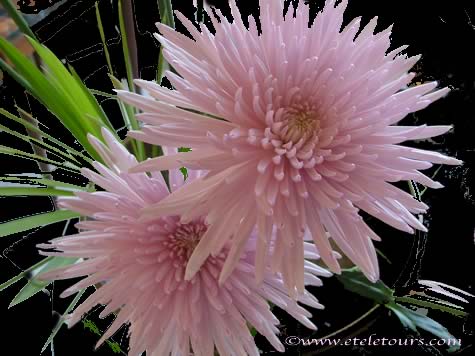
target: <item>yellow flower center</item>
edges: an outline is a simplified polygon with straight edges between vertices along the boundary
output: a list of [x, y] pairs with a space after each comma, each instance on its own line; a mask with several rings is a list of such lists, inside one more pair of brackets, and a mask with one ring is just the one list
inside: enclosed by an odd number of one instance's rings
[[295, 107], [291, 108], [286, 111], [286, 119], [287, 123], [285, 128], [283, 132], [282, 138], [284, 142], [292, 142], [295, 144], [302, 139], [306, 140], [309, 137], [315, 134], [319, 129], [320, 125], [316, 112], [312, 109], [305, 106], [300, 107]]

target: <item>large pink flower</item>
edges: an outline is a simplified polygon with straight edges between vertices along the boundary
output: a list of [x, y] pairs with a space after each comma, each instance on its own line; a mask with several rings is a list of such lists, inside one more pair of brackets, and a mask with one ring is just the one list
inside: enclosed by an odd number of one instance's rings
[[[46, 279], [65, 279], [88, 276], [64, 292], [64, 297], [84, 288], [99, 283], [103, 284], [74, 311], [68, 325], [76, 323], [84, 314], [98, 304], [106, 305], [100, 316], [118, 311], [116, 319], [101, 339], [100, 343], [117, 331], [125, 322], [130, 324], [130, 355], [138, 355], [145, 351], [151, 355], [189, 355], [191, 346], [194, 355], [213, 356], [215, 347], [221, 355], [260, 355], [248, 328], [252, 326], [280, 351], [285, 351], [277, 336], [279, 322], [270, 309], [269, 302], [281, 308], [308, 327], [315, 328], [308, 318], [312, 315], [297, 303], [299, 302], [317, 308], [323, 308], [307, 291], [293, 299], [288, 296], [281, 277], [265, 267], [264, 282], [259, 286], [254, 278], [255, 238], [252, 225], [248, 222], [242, 227], [250, 236], [243, 253], [235, 262], [236, 268], [223, 285], [218, 283], [218, 277], [229, 251], [227, 246], [217, 255], [208, 258], [190, 281], [184, 279], [185, 269], [188, 259], [201, 238], [209, 229], [202, 216], [180, 223], [180, 215], [158, 217], [145, 223], [139, 220], [141, 210], [158, 202], [170, 193], [160, 173], [150, 177], [143, 173], [126, 173], [138, 161], [105, 129], [103, 133], [107, 146], [91, 136], [90, 141], [102, 156], [108, 167], [96, 162], [94, 166], [100, 174], [84, 169], [83, 174], [106, 191], [76, 193], [76, 197], [62, 198], [59, 202], [62, 207], [79, 212], [89, 219], [77, 224], [81, 232], [76, 235], [58, 238], [39, 247], [60, 251], [48, 251], [43, 254], [80, 258], [79, 262], [73, 265], [45, 273], [40, 277]], [[305, 285], [322, 285], [318, 276], [331, 276], [328, 271], [306, 260]], [[168, 173], [172, 190], [179, 189], [183, 184], [183, 176], [179, 170], [173, 170]], [[318, 259], [313, 245], [306, 244], [305, 257]], [[193, 181], [201, 172], [191, 172], [186, 182]]]
[[[447, 94], [448, 88], [436, 90], [436, 81], [407, 88], [415, 75], [407, 71], [420, 59], [400, 54], [406, 47], [389, 51], [391, 28], [375, 34], [376, 18], [360, 31], [361, 18], [357, 18], [341, 30], [346, 0], [335, 6], [335, 1], [329, 1], [310, 27], [307, 7], [301, 6], [293, 19], [288, 13], [285, 20], [281, 0], [260, 0], [260, 32], [251, 16], [247, 29], [233, 0], [231, 6], [234, 19], [232, 24], [222, 17], [213, 20], [215, 35], [202, 24], [200, 32], [181, 13], [177, 15], [194, 39], [189, 38], [163, 25], [158, 25], [163, 36], [156, 35], [164, 48], [165, 57], [181, 76], [168, 72], [167, 77], [176, 89], [171, 91], [152, 82], [137, 81], [153, 98], [122, 92], [121, 98], [145, 111], [139, 117], [146, 125], [132, 136], [148, 143], [190, 147], [193, 151], [151, 160], [140, 165], [134, 170], [162, 170], [183, 166], [209, 171], [206, 175], [147, 210], [150, 216], [186, 211], [186, 217], [194, 218], [209, 212], [207, 220], [212, 226], [200, 241], [187, 267], [186, 277], [191, 279], [210, 254], [215, 254], [230, 240], [233, 246], [221, 275], [221, 282], [230, 274], [246, 244], [249, 232], [235, 228], [242, 220], [246, 226], [256, 223], [258, 227], [257, 261], [270, 259], [274, 270], [282, 272], [287, 284], [303, 291], [303, 235], [311, 235], [325, 263], [336, 273], [340, 269], [332, 252], [329, 236], [354, 263], [373, 281], [379, 277], [377, 257], [372, 241], [380, 239], [365, 223], [359, 213], [360, 209], [396, 228], [410, 233], [426, 229], [413, 214], [425, 212], [428, 206], [390, 183], [402, 180], [412, 180], [433, 188], [442, 186], [418, 171], [436, 164], [460, 164], [458, 160], [434, 152], [398, 145], [406, 140], [427, 138], [448, 132], [451, 126], [394, 126], [408, 114], [420, 110]], [[271, 224], [278, 228], [275, 246], [270, 252]], [[260, 263], [256, 273], [261, 280], [265, 263]]]

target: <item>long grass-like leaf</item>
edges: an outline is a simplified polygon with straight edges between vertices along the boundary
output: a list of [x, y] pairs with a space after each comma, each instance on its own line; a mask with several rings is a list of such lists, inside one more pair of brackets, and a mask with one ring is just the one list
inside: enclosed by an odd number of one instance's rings
[[[102, 120], [100, 106], [94, 106], [78, 84], [76, 80], [67, 70], [61, 62], [53, 53], [33, 39], [29, 38], [30, 42], [35, 49], [45, 65], [45, 73], [41, 72], [29, 59], [5, 39], [0, 38], [0, 49], [7, 58], [13, 63], [13, 67], [5, 67], [10, 74], [15, 73], [14, 78], [19, 79], [19, 83], [23, 85], [29, 92], [49, 109], [74, 136], [95, 160], [102, 161], [100, 157], [88, 140], [86, 135], [90, 133], [101, 138], [100, 127], [108, 124]], [[97, 119], [90, 120], [87, 114]], [[1, 61], [0, 65], [4, 67]]]
[[75, 258], [68, 258], [56, 256], [46, 263], [36, 269], [32, 270], [30, 278], [26, 284], [14, 298], [8, 307], [10, 308], [23, 302], [30, 298], [42, 290], [52, 282], [48, 281], [39, 280], [35, 277], [40, 273], [46, 272], [62, 267], [70, 265], [74, 263], [79, 259]]
[[72, 310], [73, 310], [86, 290], [87, 288], [80, 290], [76, 295], [73, 300], [68, 306], [65, 311], [63, 315], [58, 321], [47, 340], [41, 351], [41, 353], [43, 353], [52, 341], [61, 328], [65, 321], [64, 319], [64, 315], [66, 315]]
[[[11, 135], [16, 137], [31, 144], [45, 149], [56, 156], [61, 157], [65, 159], [70, 161], [74, 161], [74, 164], [81, 164], [77, 159], [70, 155], [66, 152], [50, 145], [43, 141], [27, 135], [21, 134], [13, 130], [12, 130], [5, 126], [0, 124], [0, 130]], [[34, 153], [38, 156], [40, 154]]]
[[[98, 114], [101, 120], [101, 123], [107, 126], [111, 130], [114, 135], [115, 131], [107, 116], [97, 100], [94, 96], [82, 81], [77, 73], [72, 66], [68, 65], [69, 70], [73, 78], [75, 79], [78, 86], [82, 91], [85, 99], [90, 103], [91, 107], [95, 112], [94, 115]], [[89, 113], [85, 115], [88, 115], [93, 116]]]
[[94, 95], [96, 95], [104, 97], [111, 99], [118, 100], [117, 96], [113, 94], [108, 93], [101, 91], [93, 89], [89, 89], [90, 92]]
[[79, 186], [77, 185], [56, 180], [42, 178], [23, 176], [17, 176], [9, 175], [7, 176], [0, 176], [0, 182], [6, 182], [14, 184], [23, 185], [41, 185], [52, 188], [61, 188], [61, 190], [80, 191], [89, 191], [86, 187]]
[[100, 125], [100, 123], [107, 124], [107, 122], [103, 120], [102, 110], [98, 104], [90, 100], [90, 96], [95, 100], [91, 93], [89, 96], [85, 93], [83, 86], [77, 82], [79, 81], [67, 69], [59, 59], [47, 48], [35, 41], [30, 39], [31, 44], [44, 62], [46, 66], [45, 68], [47, 75], [50, 80], [54, 80], [57, 86], [62, 89], [64, 94], [70, 99], [68, 103], [78, 109], [82, 116], [89, 115], [95, 118], [96, 122], [82, 118], [80, 125], [88, 130], [88, 132], [94, 133]]
[[57, 167], [76, 173], [80, 172], [80, 168], [73, 164], [69, 162], [60, 162], [34, 154], [29, 153], [9, 147], [0, 145], [0, 154], [5, 154], [26, 159], [35, 161], [39, 161], [51, 164]]
[[59, 92], [52, 82], [45, 77], [42, 72], [31, 63], [29, 59], [25, 56], [15, 47], [3, 38], [0, 38], [0, 49], [10, 60], [15, 66], [14, 70], [23, 80], [20, 84], [28, 83], [25, 88], [51, 111], [56, 114], [61, 121], [69, 128], [71, 132], [75, 133], [80, 137], [81, 129], [78, 122], [72, 120], [70, 110], [70, 106], [65, 104], [69, 104], [69, 100], [64, 97], [65, 92]]
[[15, 283], [19, 281], [23, 278], [33, 270], [47, 263], [51, 260], [55, 258], [56, 257], [51, 256], [45, 258], [34, 265], [29, 267], [29, 268], [15, 276], [9, 280], [5, 282], [0, 285], [0, 291], [1, 291], [7, 288]]
[[[28, 126], [24, 126], [27, 133], [26, 138], [30, 145], [34, 154], [44, 157], [47, 157], [47, 150], [45, 147], [43, 139], [41, 135], [35, 130], [31, 130]], [[37, 121], [30, 115], [26, 115], [20, 111], [19, 114], [23, 120], [29, 122], [33, 126], [38, 127], [39, 125]], [[38, 169], [42, 172], [50, 172], [51, 168], [48, 164], [37, 160]], [[71, 160], [69, 157], [67, 160]]]
[[397, 302], [420, 306], [423, 307], [438, 310], [452, 314], [456, 316], [466, 316], [467, 314], [463, 309], [463, 307], [442, 300], [438, 300], [434, 298], [430, 298], [422, 299], [404, 296], [400, 297], [395, 297]]
[[0, 291], [1, 291], [12, 285], [22, 279], [24, 275], [22, 274], [20, 274], [16, 276], [5, 282], [0, 285]]
[[[13, 68], [11, 65], [6, 62], [1, 58], [0, 59], [0, 69], [4, 70], [7, 73], [18, 83], [29, 92], [34, 95], [33, 93], [35, 92], [33, 88], [28, 81], [24, 78], [17, 72]], [[0, 49], [3, 53], [3, 50], [0, 46]]]
[[74, 192], [57, 189], [45, 187], [32, 188], [20, 187], [0, 187], [0, 196], [74, 196]]
[[158, 66], [157, 65], [157, 69], [156, 80], [158, 84], [161, 84], [164, 77], [164, 73], [168, 70], [169, 70], [169, 66], [167, 62], [164, 57], [163, 52], [163, 46], [160, 47]]
[[124, 61], [125, 61], [126, 71], [128, 86], [130, 91], [134, 91], [133, 76], [132, 64], [130, 56], [130, 52], [127, 39], [127, 33], [125, 25], [122, 1], [120, 0], [118, 2], [119, 22], [119, 26], [121, 37]]
[[106, 60], [110, 74], [113, 74], [112, 64], [109, 53], [106, 40], [102, 21], [99, 9], [98, 2], [96, 2], [95, 5], [95, 9], [97, 22], [100, 35]]
[[35, 228], [44, 226], [78, 217], [81, 215], [78, 213], [66, 210], [58, 210], [56, 211], [33, 215], [5, 222], [0, 225], [0, 237], [2, 237], [21, 232], [27, 231]]
[[170, 27], [174, 28], [175, 26], [173, 11], [171, 0], [158, 0], [159, 11], [160, 13], [161, 23], [168, 25]]
[[37, 132], [44, 140], [46, 139], [50, 141], [63, 148], [65, 152], [68, 152], [69, 154], [77, 156], [90, 163], [94, 162], [91, 158], [80, 152], [76, 150], [70, 146], [65, 144], [61, 141], [55, 138], [23, 118], [24, 117], [29, 117], [32, 119], [29, 121], [37, 120], [29, 113], [17, 106], [17, 109], [23, 117], [19, 117], [12, 114], [4, 109], [0, 108], [0, 114], [13, 121], [20, 123], [31, 131]]
[[[158, 0], [158, 4], [159, 8], [161, 23], [169, 26], [170, 27], [174, 28], [175, 26], [173, 11], [171, 0]], [[169, 65], [165, 59], [163, 55], [163, 46], [160, 46], [159, 58], [158, 62], [156, 80], [160, 85], [162, 81], [164, 76], [165, 71], [169, 69]]]
[[[120, 100], [118, 100], [118, 105], [122, 115], [125, 125], [129, 130], [132, 129], [136, 130], [139, 129], [139, 125], [135, 117], [135, 112], [133, 107], [127, 104]], [[140, 142], [132, 138], [132, 149], [136, 157], [140, 160], [145, 160], [145, 146], [143, 142]], [[124, 90], [126, 86], [125, 80], [123, 83], [114, 76], [109, 74], [109, 77], [113, 85], [115, 90]]]
[[[121, 37], [122, 46], [124, 59], [126, 68], [127, 78], [128, 87], [130, 91], [134, 91], [133, 74], [133, 66], [129, 47], [127, 34], [123, 10], [122, 4], [121, 0], [118, 1], [119, 19], [119, 26]], [[139, 124], [135, 117], [135, 109], [125, 104], [125, 112], [122, 112], [123, 116], [126, 114], [127, 115], [127, 119], [130, 123], [131, 129], [136, 130], [140, 128]], [[144, 143], [134, 140], [135, 143], [136, 155], [139, 161], [145, 160], [145, 148]]]

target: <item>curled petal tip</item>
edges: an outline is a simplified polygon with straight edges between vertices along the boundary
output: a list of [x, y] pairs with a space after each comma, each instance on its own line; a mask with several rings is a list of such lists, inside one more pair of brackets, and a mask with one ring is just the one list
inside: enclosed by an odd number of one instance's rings
[[340, 266], [337, 262], [336, 264], [331, 264], [333, 265], [329, 266], [328, 267], [331, 272], [331, 276], [333, 274], [341, 275], [342, 271]]
[[187, 267], [186, 267], [184, 279], [187, 281], [189, 281], [194, 277], [197, 272], [190, 265], [189, 263]]
[[450, 161], [446, 164], [455, 165], [463, 165], [464, 163], [464, 161], [454, 158], [450, 158]]

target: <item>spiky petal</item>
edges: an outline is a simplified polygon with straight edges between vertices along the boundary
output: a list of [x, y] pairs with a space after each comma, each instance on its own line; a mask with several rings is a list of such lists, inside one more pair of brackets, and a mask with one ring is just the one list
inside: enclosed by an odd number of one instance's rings
[[[261, 243], [257, 251], [258, 260], [269, 257], [275, 270], [283, 273], [287, 285], [302, 290], [303, 260], [302, 250], [303, 236], [310, 233], [325, 263], [336, 273], [340, 270], [331, 248], [329, 236], [352, 261], [373, 281], [379, 278], [378, 263], [372, 241], [380, 239], [365, 223], [359, 213], [360, 209], [393, 227], [409, 233], [426, 228], [412, 215], [425, 212], [428, 207], [390, 183], [408, 179], [436, 189], [442, 186], [418, 171], [436, 164], [460, 164], [459, 160], [434, 152], [403, 146], [403, 141], [433, 137], [447, 132], [451, 126], [395, 126], [408, 114], [420, 110], [447, 94], [448, 88], [437, 89], [436, 81], [408, 87], [415, 75], [407, 72], [420, 58], [400, 54], [405, 47], [389, 51], [391, 28], [375, 34], [376, 17], [360, 30], [360, 19], [356, 18], [342, 29], [343, 15], [348, 1], [328, 1], [311, 26], [306, 6], [298, 7], [295, 18], [283, 17], [282, 1], [260, 0], [260, 34], [252, 17], [248, 18], [249, 28], [244, 26], [235, 3], [230, 1], [234, 22], [212, 16], [215, 32], [214, 36], [203, 24], [200, 32], [182, 14], [176, 14], [194, 39], [189, 38], [161, 24], [158, 39], [164, 47], [165, 57], [181, 76], [170, 72], [166, 75], [176, 90], [166, 89], [154, 83], [140, 80], [135, 82], [152, 96], [146, 97], [125, 92], [119, 93], [123, 100], [145, 111], [139, 117], [145, 124], [141, 130], [129, 135], [149, 143], [191, 147], [193, 151], [144, 162], [133, 171], [169, 169], [182, 166], [208, 171], [207, 175], [146, 210], [150, 216], [187, 210], [187, 217], [201, 216], [203, 210], [209, 211], [207, 221], [218, 230], [244, 222], [258, 224]], [[198, 271], [205, 256], [215, 253], [229, 240], [235, 245], [224, 268], [222, 281], [234, 266], [248, 236], [246, 231], [222, 233], [220, 243], [203, 241], [190, 259], [186, 274], [189, 279]], [[268, 251], [270, 235], [263, 227], [272, 224], [279, 229], [274, 250]]]
[[[249, 325], [265, 336], [278, 351], [285, 351], [277, 335], [279, 322], [272, 312], [269, 303], [280, 307], [309, 328], [316, 328], [308, 318], [312, 315], [298, 303], [318, 308], [323, 306], [307, 291], [291, 299], [288, 295], [281, 276], [272, 273], [269, 266], [264, 266], [263, 283], [257, 284], [254, 277], [255, 246], [257, 239], [250, 221], [245, 221], [240, 225], [250, 236], [225, 283], [219, 284], [218, 279], [231, 247], [226, 246], [216, 255], [205, 258], [191, 280], [185, 279], [185, 270], [189, 257], [205, 235], [216, 240], [213, 234], [218, 232], [206, 224], [204, 217], [182, 220], [183, 214], [159, 217], [146, 222], [141, 221], [140, 211], [159, 202], [170, 193], [160, 173], [149, 176], [143, 173], [133, 174], [126, 172], [138, 162], [108, 131], [103, 130], [106, 145], [90, 136], [91, 144], [97, 149], [106, 164], [94, 163], [97, 173], [85, 168], [81, 173], [106, 191], [76, 193], [76, 197], [59, 199], [60, 206], [83, 214], [87, 219], [77, 224], [80, 234], [58, 238], [39, 246], [50, 251], [41, 252], [47, 256], [55, 255], [80, 258], [76, 264], [42, 274], [39, 278], [54, 279], [84, 278], [61, 295], [67, 296], [91, 285], [103, 284], [74, 310], [68, 322], [70, 327], [97, 304], [105, 305], [101, 317], [117, 311], [116, 318], [98, 344], [110, 337], [124, 324], [130, 324], [130, 355], [140, 355], [145, 351], [151, 355], [190, 355], [190, 347], [196, 356], [213, 356], [215, 348], [222, 355], [260, 355], [249, 330]], [[328, 276], [332, 274], [309, 261], [304, 261], [304, 283], [308, 285], [322, 285], [319, 276]], [[169, 181], [172, 190], [186, 189], [201, 172], [190, 172], [185, 186], [180, 170], [169, 171]], [[304, 253], [307, 258], [319, 259], [313, 245], [306, 245]], [[239, 227], [231, 225], [229, 231]]]

